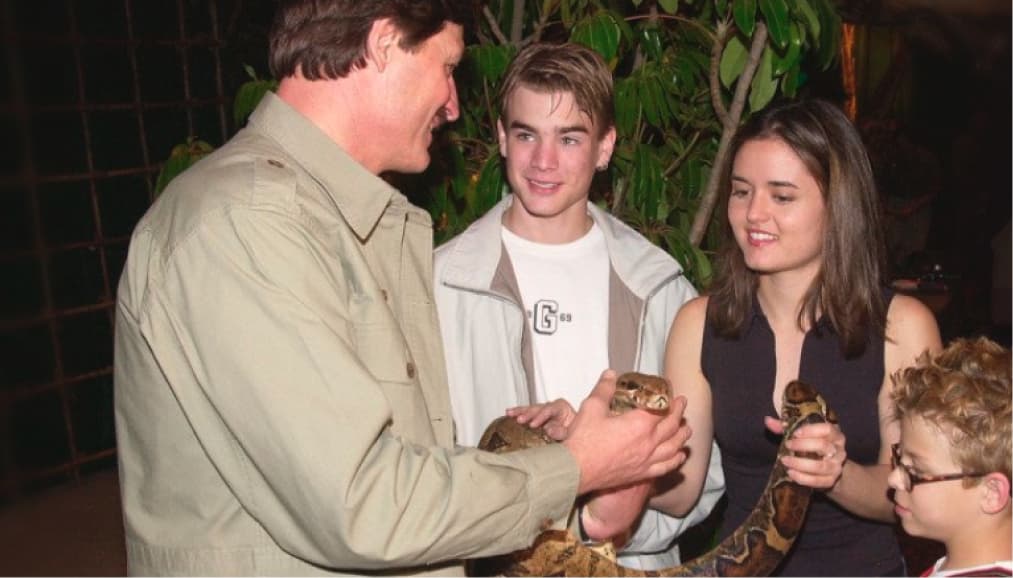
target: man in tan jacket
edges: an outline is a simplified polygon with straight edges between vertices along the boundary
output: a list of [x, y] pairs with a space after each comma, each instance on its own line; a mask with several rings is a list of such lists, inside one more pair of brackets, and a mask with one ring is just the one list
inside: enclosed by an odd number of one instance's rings
[[272, 73], [281, 80], [277, 93], [267, 95], [239, 135], [173, 182], [136, 227], [118, 292], [115, 363], [115, 403], [129, 569], [132, 574], [267, 575], [350, 573], [461, 573], [460, 558], [507, 552], [527, 546], [545, 523], [563, 524], [577, 495], [656, 477], [681, 464], [688, 430], [680, 426], [682, 403], [665, 419], [637, 411], [610, 418], [607, 407], [615, 376], [607, 371], [579, 412], [571, 435], [563, 444], [502, 455], [455, 447], [443, 356], [432, 295], [431, 218], [377, 176], [384, 171], [417, 172], [428, 166], [432, 130], [459, 115], [453, 71], [462, 54], [464, 17], [450, 1], [283, 0], [270, 39]]

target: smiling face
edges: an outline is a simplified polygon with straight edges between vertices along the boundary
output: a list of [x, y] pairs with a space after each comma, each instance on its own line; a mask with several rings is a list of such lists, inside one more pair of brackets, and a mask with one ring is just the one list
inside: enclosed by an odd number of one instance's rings
[[614, 126], [602, 131], [588, 114], [580, 110], [570, 92], [540, 92], [520, 85], [510, 96], [505, 108], [504, 118], [498, 122], [499, 147], [504, 160], [506, 175], [515, 197], [505, 220], [506, 226], [517, 235], [539, 242], [562, 243], [578, 239], [586, 232], [590, 222], [586, 210], [586, 203], [596, 167], [607, 167], [616, 137]]
[[462, 26], [448, 22], [440, 32], [426, 40], [413, 52], [403, 50], [399, 47], [392, 47], [393, 57], [389, 64], [387, 99], [384, 105], [387, 121], [379, 132], [390, 152], [382, 169], [403, 172], [419, 172], [424, 170], [430, 162], [429, 147], [432, 142], [432, 132], [442, 124], [456, 119], [459, 115], [459, 105], [453, 72], [463, 53], [464, 47]]
[[760, 274], [794, 274], [810, 280], [820, 271], [826, 215], [825, 202], [818, 184], [803, 162], [790, 146], [776, 137], [747, 141], [738, 150], [733, 164], [727, 214], [731, 229], [748, 268]]
[[[905, 530], [911, 535], [929, 538], [942, 542], [952, 549], [954, 540], [974, 526], [979, 513], [979, 486], [964, 487], [962, 479], [920, 484], [906, 489], [901, 468], [895, 468], [889, 475], [888, 482], [894, 493], [895, 510]], [[939, 428], [917, 415], [903, 417], [901, 421], [901, 462], [918, 476], [929, 476], [961, 472], [961, 468], [950, 454], [951, 442]]]

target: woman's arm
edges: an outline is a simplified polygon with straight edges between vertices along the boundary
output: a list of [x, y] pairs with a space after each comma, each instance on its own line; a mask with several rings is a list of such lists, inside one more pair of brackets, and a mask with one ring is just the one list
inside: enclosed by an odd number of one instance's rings
[[832, 456], [823, 460], [788, 457], [782, 461], [789, 469], [789, 475], [797, 482], [826, 490], [826, 495], [850, 512], [863, 517], [888, 522], [894, 521], [893, 506], [887, 495], [887, 477], [890, 472], [890, 445], [899, 441], [899, 427], [893, 419], [893, 405], [891, 399], [893, 384], [892, 375], [901, 369], [914, 364], [917, 357], [927, 350], [934, 355], [942, 346], [937, 324], [933, 315], [922, 303], [911, 297], [897, 295], [892, 301], [887, 317], [887, 337], [884, 348], [885, 374], [877, 402], [881, 443], [877, 465], [862, 465], [847, 459], [844, 452], [845, 437], [836, 426], [821, 424], [800, 428], [788, 447], [794, 451], [814, 451]]
[[655, 483], [656, 495], [649, 500], [652, 507], [674, 516], [684, 516], [690, 512], [700, 497], [709, 466], [713, 436], [711, 389], [702, 372], [700, 362], [707, 303], [707, 297], [697, 297], [681, 307], [672, 325], [666, 345], [664, 373], [674, 391], [674, 395], [686, 397], [685, 421], [693, 433], [686, 445], [688, 455], [687, 460], [681, 467]]

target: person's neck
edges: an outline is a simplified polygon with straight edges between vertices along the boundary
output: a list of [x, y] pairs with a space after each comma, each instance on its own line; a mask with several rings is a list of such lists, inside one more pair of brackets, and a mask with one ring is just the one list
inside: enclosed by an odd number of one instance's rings
[[371, 172], [378, 174], [385, 170], [368, 147], [376, 140], [371, 127], [363, 125], [362, 119], [370, 118], [363, 110], [364, 102], [360, 95], [365, 92], [355, 86], [359, 79], [355, 74], [340, 79], [326, 80], [309, 80], [299, 75], [284, 78], [279, 84], [276, 95], [298, 112], [307, 118], [330, 138], [350, 157]]
[[[512, 233], [528, 241], [544, 244], [563, 244], [572, 242], [581, 238], [589, 232], [593, 225], [593, 219], [585, 212], [581, 213], [581, 218], [542, 218], [529, 215], [521, 215], [521, 210], [513, 210], [512, 206], [503, 216], [502, 224]], [[515, 204], [520, 202], [514, 199]]]
[[757, 297], [764, 314], [772, 328], [779, 327], [797, 327], [797, 322], [802, 305], [804, 297], [812, 282], [812, 275], [795, 272], [774, 274], [760, 275], [757, 290]]
[[1011, 528], [1010, 509], [1006, 508], [1004, 514], [989, 518], [988, 523], [969, 528], [960, 528], [954, 538], [944, 542], [947, 551], [944, 569], [951, 570], [990, 564], [996, 561], [1011, 560], [1011, 535]]

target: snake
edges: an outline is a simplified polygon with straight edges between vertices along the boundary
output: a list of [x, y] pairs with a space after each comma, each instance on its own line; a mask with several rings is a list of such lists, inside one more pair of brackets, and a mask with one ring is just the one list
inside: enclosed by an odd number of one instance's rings
[[[837, 423], [837, 416], [814, 386], [795, 379], [784, 388], [781, 419], [785, 424], [784, 434], [764, 491], [747, 519], [731, 534], [710, 551], [682, 565], [650, 571], [637, 570], [619, 565], [608, 542], [595, 546], [583, 543], [570, 530], [550, 529], [542, 531], [529, 548], [502, 555], [468, 561], [468, 571], [472, 575], [537, 576], [766, 576], [773, 572], [790, 550], [802, 527], [811, 500], [812, 488], [791, 481], [780, 457], [790, 455], [819, 459], [820, 455], [813, 452], [791, 452], [784, 444], [801, 425], [824, 422]], [[610, 408], [614, 415], [637, 407], [657, 413], [667, 412], [671, 393], [667, 380], [658, 376], [631, 372], [620, 375]], [[499, 417], [487, 427], [478, 447], [484, 450], [501, 453], [553, 443], [553, 439], [540, 430], [518, 424], [513, 418]]]

